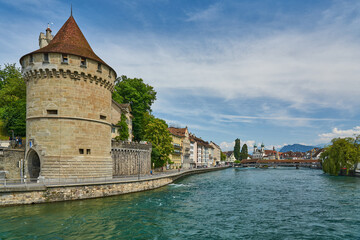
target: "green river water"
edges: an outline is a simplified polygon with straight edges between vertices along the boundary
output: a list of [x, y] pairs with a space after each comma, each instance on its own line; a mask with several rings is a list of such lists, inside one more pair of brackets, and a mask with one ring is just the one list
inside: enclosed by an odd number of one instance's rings
[[99, 199], [0, 208], [0, 239], [327, 239], [360, 239], [360, 178], [342, 177], [332, 177], [325, 175], [319, 170], [286, 168], [270, 169], [236, 169], [235, 168], [186, 177], [168, 186], [151, 191]]

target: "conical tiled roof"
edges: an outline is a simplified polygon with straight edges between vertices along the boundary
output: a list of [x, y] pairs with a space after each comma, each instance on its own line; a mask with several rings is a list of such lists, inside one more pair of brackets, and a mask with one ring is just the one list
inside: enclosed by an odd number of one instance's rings
[[82, 57], [88, 58], [102, 63], [112, 68], [108, 65], [94, 53], [92, 49], [78, 26], [72, 15], [69, 18], [61, 28], [50, 43], [46, 46], [23, 56], [20, 60], [24, 57], [30, 54], [39, 53], [60, 53], [76, 55]]

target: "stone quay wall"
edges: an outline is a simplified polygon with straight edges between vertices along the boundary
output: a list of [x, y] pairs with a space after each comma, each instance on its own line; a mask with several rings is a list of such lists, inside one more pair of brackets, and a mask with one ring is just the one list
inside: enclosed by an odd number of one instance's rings
[[122, 176], [127, 176], [141, 174], [149, 174], [151, 169], [151, 157], [152, 145], [149, 143], [145, 144], [132, 142], [127, 142], [119, 141], [121, 142], [112, 141], [112, 150], [111, 150], [113, 162], [113, 177]]
[[0, 180], [3, 179], [19, 179], [20, 181], [21, 175], [21, 167], [24, 163], [25, 149], [11, 149], [5, 148], [7, 149], [2, 149], [2, 150], [0, 154]]
[[103, 182], [88, 184], [82, 184], [54, 185], [50, 186], [40, 185], [30, 185], [19, 187], [14, 187], [0, 188], [0, 206], [5, 206], [26, 204], [43, 203], [63, 201], [87, 199], [111, 196], [143, 191], [155, 189], [167, 185], [180, 178], [189, 175], [225, 169], [228, 167], [216, 167], [218, 168], [198, 169], [170, 174], [158, 177], [154, 176], [146, 179], [126, 181], [119, 181], [113, 180], [113, 182]]

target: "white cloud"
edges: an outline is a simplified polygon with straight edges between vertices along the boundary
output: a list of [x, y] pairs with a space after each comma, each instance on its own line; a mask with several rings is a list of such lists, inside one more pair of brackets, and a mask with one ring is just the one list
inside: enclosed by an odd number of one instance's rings
[[233, 150], [235, 144], [234, 140], [233, 142], [224, 142], [226, 141], [220, 143], [220, 147], [222, 151], [229, 151]]
[[341, 130], [337, 128], [333, 128], [331, 132], [329, 133], [325, 133], [319, 134], [319, 137], [318, 142], [324, 143], [328, 143], [329, 142], [334, 138], [338, 138], [338, 137], [342, 138], [349, 137], [353, 137], [356, 135], [360, 135], [360, 126], [353, 127], [355, 128], [345, 130]]
[[[360, 45], [357, 34], [357, 27], [339, 18], [333, 26], [331, 20], [325, 23], [318, 21], [311, 30], [295, 29], [287, 29], [269, 34], [258, 35], [246, 38], [228, 38], [220, 36], [216, 36], [206, 39], [171, 38], [159, 35], [129, 36], [124, 41], [124, 36], [113, 36], [114, 41], [101, 49], [100, 55], [106, 59], [110, 59], [110, 64], [122, 74], [133, 76], [140, 76], [149, 81], [159, 90], [176, 89], [183, 91], [191, 91], [194, 95], [203, 96], [213, 95], [226, 99], [245, 99], [266, 98], [288, 103], [289, 108], [310, 111], [314, 108], [330, 108], [351, 110], [359, 107], [360, 96], [357, 92], [360, 87], [358, 62], [360, 62]], [[351, 13], [341, 11], [341, 16]], [[331, 9], [332, 14], [336, 13], [335, 9]], [[360, 8], [357, 4], [354, 8]], [[248, 118], [241, 121], [249, 121]], [[355, 22], [360, 18], [356, 17]]]
[[211, 5], [207, 8], [206, 9], [195, 12], [187, 13], [188, 17], [188, 18], [185, 20], [190, 22], [195, 21], [207, 21], [216, 18], [221, 8], [220, 4], [214, 4], [212, 5]]
[[[220, 147], [222, 151], [231, 151], [233, 150], [235, 145], [235, 141], [231, 142], [227, 142], [225, 141], [220, 143]], [[241, 146], [241, 147], [245, 144], [247, 145], [249, 153], [250, 152], [252, 152], [252, 149], [255, 143], [255, 141], [253, 140], [242, 141], [240, 138]]]

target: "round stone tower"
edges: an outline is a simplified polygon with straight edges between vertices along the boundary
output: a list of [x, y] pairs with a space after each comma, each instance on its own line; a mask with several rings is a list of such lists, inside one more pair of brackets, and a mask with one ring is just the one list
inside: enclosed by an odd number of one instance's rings
[[[25, 174], [27, 178], [44, 180], [49, 182], [54, 181], [82, 181], [88, 179], [112, 178], [111, 140], [111, 97], [117, 73], [94, 53], [72, 16], [71, 15], [53, 39], [51, 35], [46, 34], [46, 41], [40, 40], [40, 49], [25, 55], [20, 60], [23, 74], [27, 87], [26, 143], [25, 168]], [[44, 38], [44, 34], [40, 34], [40, 38]], [[48, 28], [46, 32], [52, 32]]]

